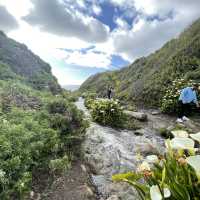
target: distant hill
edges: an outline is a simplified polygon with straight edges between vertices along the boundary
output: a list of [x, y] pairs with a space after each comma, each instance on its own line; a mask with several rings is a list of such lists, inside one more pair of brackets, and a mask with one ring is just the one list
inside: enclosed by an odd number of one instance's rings
[[168, 85], [172, 84], [172, 81], [176, 78], [194, 79], [195, 80], [200, 81], [200, 19], [198, 19], [176, 39], [173, 39], [165, 44], [160, 50], [158, 50], [147, 57], [143, 57], [135, 61], [133, 64], [118, 71], [101, 73], [96, 75], [92, 76], [88, 79], [81, 85], [80, 90], [82, 92], [90, 91], [98, 93], [98, 96], [104, 96], [106, 89], [109, 85], [113, 85], [115, 89], [116, 96], [123, 101], [133, 102], [139, 105], [154, 106], [158, 106], [159, 103], [165, 89]]
[[5, 69], [8, 77], [8, 74], [17, 76], [24, 80], [27, 84], [35, 88], [36, 89], [49, 89], [53, 92], [56, 93], [60, 91], [61, 89], [58, 83], [56, 78], [52, 75], [50, 65], [45, 62], [38, 57], [38, 56], [34, 54], [23, 44], [21, 44], [9, 38], [1, 31], [0, 32], [0, 61], [1, 67], [0, 65], [1, 78], [5, 78], [7, 77], [3, 77], [3, 73], [5, 73]]
[[74, 91], [79, 89], [80, 85], [65, 85], [61, 87], [63, 87], [63, 88], [70, 91]]

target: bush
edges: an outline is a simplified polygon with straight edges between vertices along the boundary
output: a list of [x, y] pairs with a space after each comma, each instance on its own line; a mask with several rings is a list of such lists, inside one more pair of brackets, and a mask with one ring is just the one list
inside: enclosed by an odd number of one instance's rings
[[84, 104], [86, 107], [86, 108], [91, 109], [91, 107], [93, 102], [96, 98], [96, 93], [84, 93], [84, 95], [83, 95], [85, 99]]
[[112, 177], [113, 181], [120, 181], [127, 182], [137, 190], [141, 200], [158, 200], [167, 199], [171, 200], [178, 199], [186, 200], [193, 199], [195, 200], [200, 199], [200, 155], [195, 154], [194, 142], [191, 138], [193, 138], [200, 143], [200, 138], [198, 134], [190, 134], [190, 138], [173, 138], [172, 140], [166, 140], [166, 144], [167, 150], [165, 155], [157, 156], [155, 155], [147, 156], [145, 160], [142, 164], [138, 166], [136, 172], [130, 172], [123, 174], [117, 174]]
[[[83, 113], [76, 108], [75, 105], [59, 96], [59, 98], [53, 95], [49, 92], [41, 92], [37, 91], [18, 83], [4, 82], [0, 81], [0, 103], [1, 101], [0, 110], [0, 199], [25, 199], [31, 188], [33, 172], [35, 177], [38, 168], [44, 171], [60, 172], [67, 169], [70, 165], [70, 159], [73, 155], [78, 148], [73, 148], [78, 146], [86, 129], [87, 125], [83, 119]], [[15, 102], [9, 103], [8, 99], [12, 96], [12, 100], [20, 96], [30, 96], [38, 99], [40, 103], [40, 107], [37, 109], [28, 104], [26, 106], [26, 110], [23, 106], [19, 106]]]
[[181, 90], [185, 87], [192, 86], [193, 82], [192, 80], [186, 81], [188, 80], [181, 79], [177, 79], [173, 81], [172, 85], [169, 86], [166, 90], [165, 94], [162, 99], [161, 102], [161, 108], [162, 112], [167, 113], [174, 113], [178, 111], [178, 101], [180, 94]]
[[110, 126], [115, 127], [119, 127], [119, 128], [123, 126], [124, 118], [125, 117], [123, 113], [123, 111], [118, 101], [111, 100], [105, 99], [101, 99], [97, 100], [94, 100], [91, 105], [91, 113], [93, 120], [101, 124]]
[[58, 113], [59, 114], [63, 114], [67, 112], [68, 108], [67, 101], [63, 99], [59, 99], [57, 100], [58, 99], [51, 101], [53, 102], [48, 103], [47, 108], [50, 114], [54, 114]]

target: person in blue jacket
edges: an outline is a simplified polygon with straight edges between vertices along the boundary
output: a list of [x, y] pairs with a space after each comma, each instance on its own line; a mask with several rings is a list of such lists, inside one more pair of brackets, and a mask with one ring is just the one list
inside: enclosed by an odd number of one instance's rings
[[188, 117], [190, 113], [191, 107], [191, 103], [195, 103], [197, 108], [199, 108], [199, 102], [198, 104], [197, 94], [199, 87], [199, 85], [197, 84], [195, 84], [191, 87], [187, 87], [183, 89], [182, 90], [179, 99], [179, 106], [178, 117], [177, 122], [182, 123], [184, 122], [182, 121], [188, 121], [189, 119]]

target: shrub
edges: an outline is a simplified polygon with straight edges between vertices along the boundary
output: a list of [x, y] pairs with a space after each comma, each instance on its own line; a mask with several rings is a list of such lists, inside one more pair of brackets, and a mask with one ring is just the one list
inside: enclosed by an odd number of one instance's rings
[[59, 100], [54, 100], [51, 102], [47, 104], [47, 108], [50, 114], [54, 114], [58, 113], [59, 114], [63, 114], [67, 112], [68, 108], [67, 101], [63, 99], [57, 99]]
[[200, 164], [199, 166], [200, 159], [200, 155], [195, 154], [194, 142], [191, 138], [193, 138], [197, 141], [200, 142], [199, 134], [190, 134], [190, 138], [175, 138], [166, 140], [166, 144], [167, 150], [165, 155], [157, 156], [155, 155], [147, 156], [145, 161], [143, 161], [141, 165], [140, 164], [135, 172], [130, 172], [123, 174], [117, 174], [112, 177], [113, 181], [120, 181], [127, 182], [137, 190], [141, 200], [155, 200], [170, 199], [168, 200], [180, 199], [184, 200], [193, 199], [195, 200], [200, 199]]
[[83, 95], [85, 99], [84, 104], [86, 107], [86, 108], [91, 109], [91, 107], [93, 102], [96, 98], [96, 93], [84, 93], [84, 95]]
[[[70, 158], [73, 157], [74, 149], [79, 151], [80, 149], [73, 147], [77, 145], [77, 139], [80, 143], [86, 127], [86, 123], [83, 119], [83, 113], [76, 108], [74, 104], [60, 97], [53, 96], [50, 92], [40, 92], [32, 89], [21, 84], [9, 84], [12, 82], [2, 83], [0, 80], [0, 99], [1, 103], [0, 108], [3, 111], [0, 111], [0, 199], [25, 199], [31, 188], [32, 178], [33, 172], [36, 173], [38, 169], [55, 172], [60, 172], [67, 169], [70, 165]], [[39, 109], [34, 109], [27, 104], [27, 110], [23, 107], [19, 106], [13, 102], [10, 104], [7, 98], [10, 98], [10, 94], [14, 97], [19, 95], [36, 97], [41, 103]]]
[[51, 169], [52, 173], [57, 173], [55, 172], [61, 173], [59, 172], [64, 172], [68, 169], [69, 169], [71, 164], [69, 159], [67, 155], [64, 155], [63, 157], [59, 159], [51, 160], [49, 164], [49, 168]]
[[166, 90], [165, 94], [162, 99], [161, 102], [161, 108], [162, 112], [169, 113], [173, 113], [177, 112], [178, 108], [178, 99], [180, 95], [181, 90], [185, 87], [192, 86], [193, 82], [192, 80], [186, 81], [188, 80], [181, 79], [177, 79], [173, 81], [172, 85], [169, 86]]
[[97, 100], [94, 100], [91, 105], [91, 113], [93, 120], [101, 124], [116, 127], [121, 127], [123, 126], [124, 118], [125, 117], [123, 113], [123, 111], [118, 101], [111, 100], [105, 99], [101, 99]]

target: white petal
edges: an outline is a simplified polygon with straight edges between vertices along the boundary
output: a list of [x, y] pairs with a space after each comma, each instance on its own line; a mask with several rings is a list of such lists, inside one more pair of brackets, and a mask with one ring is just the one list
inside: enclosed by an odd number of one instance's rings
[[147, 170], [148, 171], [152, 170], [151, 169], [148, 163], [144, 161], [142, 163], [137, 169], [138, 172], [142, 172]]
[[167, 198], [171, 196], [171, 193], [169, 189], [168, 188], [164, 188], [164, 197]]
[[157, 163], [159, 160], [157, 156], [158, 155], [150, 155], [146, 157], [147, 161], [147, 162], [152, 163]]
[[190, 137], [199, 142], [200, 144], [200, 132], [199, 132], [195, 134], [190, 134]]
[[188, 138], [189, 135], [187, 131], [181, 130], [175, 130], [170, 132], [173, 134], [174, 138], [175, 137]]
[[170, 145], [172, 149], [194, 149], [194, 141], [192, 139], [188, 138], [174, 138], [170, 141]]
[[194, 168], [198, 176], [199, 174], [200, 176], [200, 155], [194, 155], [196, 156], [191, 156], [186, 158], [186, 160], [188, 163], [190, 165]]
[[152, 187], [151, 185], [150, 192], [151, 200], [162, 200], [162, 196], [160, 192], [159, 187], [157, 185], [153, 185]]

